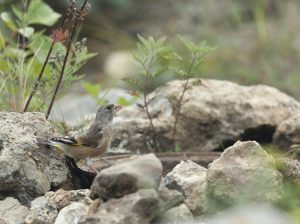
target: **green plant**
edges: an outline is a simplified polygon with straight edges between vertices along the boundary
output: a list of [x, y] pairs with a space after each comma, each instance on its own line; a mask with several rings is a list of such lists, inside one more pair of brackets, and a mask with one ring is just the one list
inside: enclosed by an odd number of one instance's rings
[[104, 105], [106, 102], [103, 97], [102, 97], [98, 94], [101, 92], [101, 88], [100, 84], [96, 84], [84, 81], [82, 84], [82, 85], [84, 89], [95, 101], [98, 105]]
[[[106, 89], [103, 93], [104, 94], [100, 94], [101, 92], [101, 85], [97, 83], [91, 83], [86, 81], [82, 81], [82, 86], [89, 96], [91, 96], [98, 106], [99, 105], [103, 105], [108, 103], [108, 102], [105, 98], [108, 93], [110, 92], [111, 88]], [[138, 99], [138, 97], [136, 96], [131, 97], [133, 98], [128, 99], [122, 96], [118, 98], [116, 103], [119, 105], [125, 106], [129, 106], [135, 103]]]
[[159, 151], [160, 149], [159, 143], [157, 139], [157, 135], [149, 109], [148, 102], [148, 94], [150, 90], [156, 79], [164, 74], [168, 68], [172, 53], [172, 49], [166, 42], [166, 38], [154, 39], [153, 37], [149, 37], [148, 39], [138, 36], [139, 42], [137, 45], [137, 49], [133, 52], [133, 56], [140, 66], [140, 68], [135, 74], [130, 77], [125, 78], [122, 80], [128, 83], [131, 90], [135, 95], [141, 95], [143, 105], [141, 106], [145, 111], [149, 120], [152, 137], [155, 151]]
[[181, 106], [184, 102], [183, 100], [185, 92], [193, 85], [199, 84], [199, 82], [190, 82], [190, 78], [198, 77], [199, 73], [194, 72], [203, 61], [205, 57], [212, 49], [203, 42], [196, 44], [181, 37], [179, 37], [186, 51], [180, 51], [174, 49], [176, 48], [166, 42], [166, 38], [154, 39], [153, 37], [145, 38], [138, 36], [140, 42], [137, 44], [137, 48], [133, 53], [133, 57], [140, 64], [140, 69], [133, 75], [122, 80], [128, 83], [130, 90], [135, 94], [141, 96], [142, 103], [138, 106], [145, 111], [149, 120], [150, 128], [154, 144], [155, 151], [160, 151], [161, 149], [158, 141], [155, 127], [153, 123], [153, 119], [149, 111], [148, 94], [155, 82], [157, 78], [169, 74], [175, 74], [176, 77], [184, 80], [183, 85], [183, 89], [177, 102], [175, 107], [174, 114], [175, 119], [172, 131], [172, 137], [174, 141], [174, 150], [178, 147], [175, 140], [176, 136], [176, 127], [180, 112]]
[[191, 86], [201, 84], [201, 80], [196, 82], [190, 83], [190, 79], [198, 77], [201, 75], [199, 73], [195, 73], [207, 54], [212, 51], [213, 48], [207, 46], [205, 42], [203, 42], [196, 44], [184, 38], [180, 37], [180, 39], [184, 46], [187, 51], [188, 52], [182, 53], [173, 52], [175, 65], [175, 74], [177, 78], [184, 80], [182, 91], [178, 100], [176, 104], [174, 117], [175, 119], [172, 131], [172, 138], [174, 142], [174, 147], [176, 144], [176, 139], [177, 125], [179, 117], [181, 107], [183, 103], [184, 96], [186, 92]]
[[[85, 41], [81, 41], [80, 44], [72, 44], [70, 54], [66, 63], [64, 63], [65, 55], [68, 50], [62, 43], [69, 38], [69, 32], [59, 29], [64, 23], [67, 16], [71, 16], [70, 7], [66, 12], [58, 29], [54, 30], [50, 38], [45, 33], [45, 27], [53, 26], [58, 20], [60, 15], [52, 10], [48, 5], [41, 0], [23, 0], [19, 6], [12, 5], [12, 12], [5, 12], [1, 13], [1, 18], [8, 29], [3, 32], [0, 31], [0, 97], [0, 110], [22, 111], [26, 103], [25, 112], [28, 108], [32, 111], [45, 111], [47, 107], [47, 103], [53, 98], [53, 87], [57, 86], [57, 82], [61, 79], [61, 89], [67, 88], [75, 81], [82, 78], [82, 76], [75, 75], [78, 71], [94, 54], [89, 53], [85, 45]], [[63, 67], [67, 67], [63, 76], [60, 75]], [[28, 98], [30, 98], [31, 103], [29, 108]], [[36, 25], [43, 28], [38, 30]]]

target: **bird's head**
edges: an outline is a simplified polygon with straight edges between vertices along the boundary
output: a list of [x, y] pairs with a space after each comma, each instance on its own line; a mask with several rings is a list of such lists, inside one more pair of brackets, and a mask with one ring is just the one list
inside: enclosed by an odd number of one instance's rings
[[114, 104], [106, 104], [108, 105], [101, 106], [98, 110], [96, 116], [96, 120], [107, 121], [109, 122], [113, 120], [114, 115], [121, 109], [123, 108], [122, 106]]

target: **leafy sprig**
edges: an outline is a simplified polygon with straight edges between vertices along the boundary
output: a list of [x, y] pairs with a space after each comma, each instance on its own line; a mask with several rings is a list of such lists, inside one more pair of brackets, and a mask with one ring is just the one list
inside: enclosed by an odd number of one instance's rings
[[[182, 91], [178, 100], [175, 107], [175, 112], [174, 117], [175, 119], [172, 131], [172, 138], [174, 142], [174, 146], [176, 146], [176, 139], [177, 125], [181, 108], [183, 102], [184, 96], [186, 92], [190, 87], [189, 79], [192, 78], [199, 77], [200, 75], [199, 73], [195, 73], [204, 60], [205, 56], [213, 50], [213, 48], [207, 46], [205, 42], [201, 42], [197, 44], [182, 37], [178, 37], [184, 46], [187, 52], [183, 56], [183, 53], [173, 52], [175, 65], [174, 68], [176, 77], [184, 80]], [[201, 79], [197, 84], [197, 85], [201, 84]]]
[[[213, 50], [213, 48], [207, 46], [205, 42], [201, 42], [197, 44], [182, 37], [179, 38], [185, 50], [182, 52], [176, 49], [176, 47], [169, 44], [165, 37], [157, 39], [150, 37], [146, 38], [138, 36], [139, 41], [137, 45], [137, 49], [133, 52], [133, 56], [140, 66], [140, 69], [134, 74], [123, 79], [128, 85], [131, 92], [140, 94], [143, 104], [137, 105], [146, 113], [149, 120], [155, 151], [160, 151], [161, 149], [158, 141], [155, 127], [153, 123], [153, 119], [150, 113], [149, 109], [148, 94], [156, 82], [157, 78], [173, 73], [176, 78], [184, 80], [182, 90], [179, 98], [177, 101], [174, 111], [174, 124], [172, 130], [172, 138], [174, 141], [174, 148], [176, 148], [176, 131], [181, 107], [184, 102], [184, 96], [186, 92], [194, 83], [190, 83], [190, 78], [198, 77], [200, 74], [196, 72], [207, 54]], [[201, 83], [197, 82], [197, 86]]]
[[[61, 29], [67, 18], [71, 18], [80, 11], [79, 7], [75, 6], [75, 1], [70, 2], [69, 7], [65, 12], [63, 16], [57, 13], [49, 6], [41, 0], [37, 0], [33, 1], [23, 0], [20, 7], [12, 6], [12, 12], [4, 12], [0, 14], [1, 21], [5, 23], [7, 28], [6, 32], [0, 32], [0, 72], [2, 75], [0, 77], [0, 109], [4, 110], [15, 111], [29, 110], [34, 111], [43, 111], [47, 108], [47, 104], [50, 100], [50, 96], [62, 70], [64, 56], [68, 50], [63, 44], [70, 36], [68, 29]], [[84, 76], [75, 75], [78, 71], [94, 54], [89, 53], [85, 46], [79, 47], [72, 43], [68, 59], [65, 66], [66, 70], [62, 78], [60, 90], [68, 87], [75, 81], [82, 78]], [[45, 31], [44, 26], [49, 27], [54, 25], [61, 17], [61, 21], [58, 28], [53, 31], [51, 37], [44, 34]], [[43, 26], [41, 30], [36, 29], [36, 25]], [[87, 12], [86, 7], [81, 11]], [[83, 15], [78, 15], [81, 20]]]
[[157, 139], [157, 135], [151, 114], [150, 114], [148, 102], [148, 94], [156, 79], [164, 74], [164, 72], [168, 69], [169, 61], [172, 55], [172, 50], [170, 46], [166, 43], [166, 38], [154, 39], [153, 37], [145, 38], [138, 36], [139, 42], [137, 45], [137, 49], [133, 52], [133, 56], [140, 66], [140, 68], [134, 76], [127, 77], [122, 80], [128, 83], [132, 91], [136, 92], [140, 94], [143, 102], [143, 107], [146, 112], [148, 118], [150, 123], [150, 127], [155, 151], [160, 151], [159, 143]]

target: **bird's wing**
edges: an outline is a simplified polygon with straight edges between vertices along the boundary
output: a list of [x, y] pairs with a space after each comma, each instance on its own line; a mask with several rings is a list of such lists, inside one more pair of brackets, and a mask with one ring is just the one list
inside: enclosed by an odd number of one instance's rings
[[79, 143], [78, 141], [75, 137], [71, 137], [65, 136], [67, 137], [60, 137], [52, 138], [51, 137], [50, 142], [57, 142], [62, 143], [68, 145], [74, 146], [78, 146], [80, 145], [80, 141]]
[[95, 127], [95, 129], [90, 129], [86, 134], [78, 136], [75, 137], [76, 141], [80, 144], [86, 146], [92, 147], [96, 147], [100, 144], [98, 143], [103, 139], [103, 135], [104, 133], [102, 128], [100, 127]]

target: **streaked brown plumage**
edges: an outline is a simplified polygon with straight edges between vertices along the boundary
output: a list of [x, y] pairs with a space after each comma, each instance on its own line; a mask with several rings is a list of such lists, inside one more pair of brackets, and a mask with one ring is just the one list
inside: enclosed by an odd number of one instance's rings
[[110, 104], [101, 107], [98, 109], [95, 120], [90, 127], [87, 132], [81, 135], [71, 137], [53, 138], [44, 142], [44, 143], [57, 150], [61, 152], [67, 156], [76, 159], [86, 159], [86, 163], [91, 169], [91, 157], [99, 156], [103, 155], [110, 146], [111, 141], [112, 137], [112, 121], [114, 116], [122, 107], [118, 105]]

